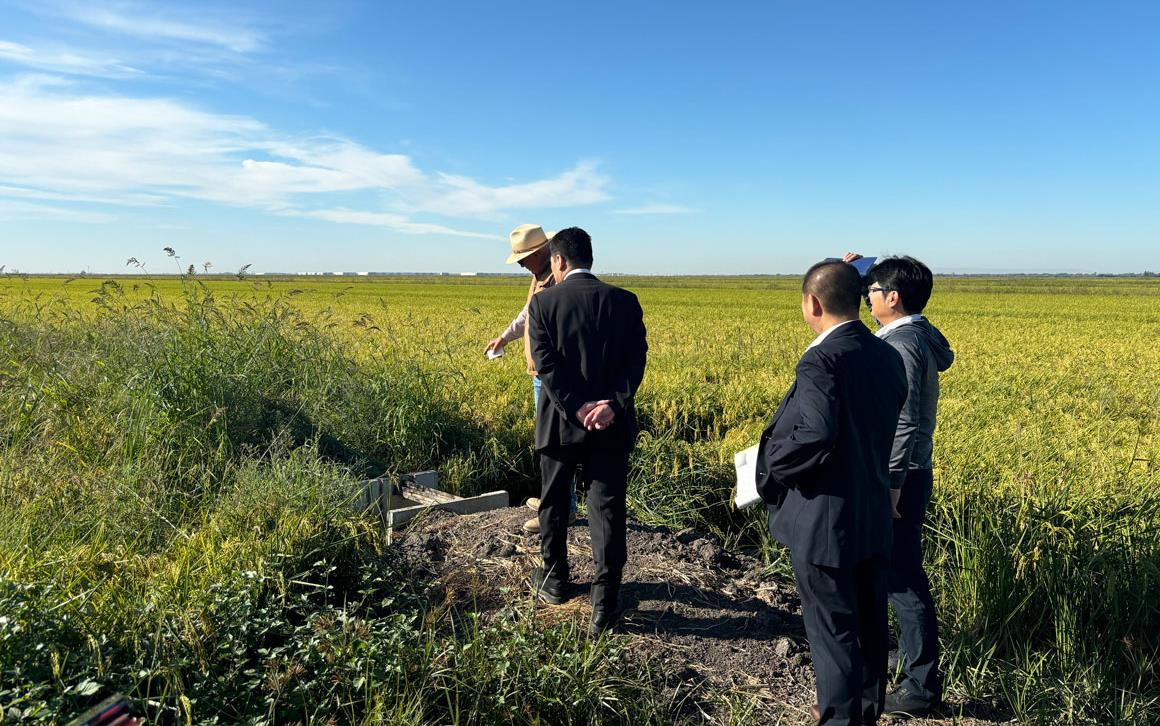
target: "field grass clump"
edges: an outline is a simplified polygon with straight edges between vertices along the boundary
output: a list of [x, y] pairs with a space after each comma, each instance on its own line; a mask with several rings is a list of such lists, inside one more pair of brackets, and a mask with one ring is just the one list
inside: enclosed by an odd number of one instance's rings
[[985, 486], [976, 491], [950, 490], [935, 502], [930, 550], [935, 553], [935, 588], [944, 607], [940, 615], [951, 624], [943, 638], [950, 641], [951, 672], [958, 674], [965, 687], [977, 693], [991, 692], [1027, 716], [1062, 722], [1143, 723], [1160, 719], [1160, 680], [1157, 675], [1160, 653], [1160, 495], [1155, 489], [1115, 496], [1054, 484], [1026, 483], [1017, 498], [995, 481], [980, 477]]
[[0, 687], [0, 721], [62, 723], [112, 691], [125, 691], [155, 719], [177, 723], [432, 723], [488, 715], [529, 723], [549, 714], [553, 722], [668, 720], [653, 703], [654, 675], [620, 656], [613, 641], [585, 642], [566, 625], [541, 626], [525, 602], [500, 623], [457, 627], [427, 606], [423, 579], [383, 547], [381, 533], [349, 507], [359, 476], [430, 467], [462, 457], [475, 465], [458, 480], [464, 488], [490, 486], [512, 466], [488, 457], [516, 448], [467, 418], [446, 394], [441, 378], [389, 351], [360, 362], [282, 298], [252, 301], [217, 299], [206, 289], [192, 284], [173, 302], [151, 294], [135, 300], [116, 285], [101, 285], [89, 310], [22, 299], [4, 309], [0, 324]]

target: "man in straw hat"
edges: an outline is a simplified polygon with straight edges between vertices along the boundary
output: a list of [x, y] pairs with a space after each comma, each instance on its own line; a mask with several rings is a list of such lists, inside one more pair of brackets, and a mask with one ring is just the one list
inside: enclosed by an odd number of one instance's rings
[[[527, 320], [528, 306], [534, 296], [554, 284], [550, 263], [548, 243], [552, 235], [548, 234], [539, 225], [521, 224], [510, 233], [511, 253], [506, 261], [507, 265], [516, 263], [533, 274], [525, 305], [500, 336], [489, 341], [484, 353], [501, 353], [507, 344], [519, 338], [524, 338], [524, 350], [528, 374], [532, 376], [533, 388], [533, 404], [535, 409], [540, 393], [541, 381], [533, 361], [527, 334]], [[540, 533], [540, 521], [538, 516], [528, 519], [523, 526], [524, 530], [533, 533]], [[574, 483], [571, 491], [570, 522], [575, 520], [577, 505]], [[540, 504], [540, 497], [529, 498], [527, 504], [532, 509], [538, 511]]]

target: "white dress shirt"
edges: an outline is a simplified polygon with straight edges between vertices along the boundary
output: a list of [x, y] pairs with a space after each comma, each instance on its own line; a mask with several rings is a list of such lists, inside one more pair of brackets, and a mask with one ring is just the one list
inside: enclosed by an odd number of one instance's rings
[[856, 322], [855, 320], [847, 320], [842, 322], [841, 322], [834, 325], [820, 333], [810, 344], [807, 348], [807, 351], [823, 342], [825, 338], [838, 328], [849, 323]]

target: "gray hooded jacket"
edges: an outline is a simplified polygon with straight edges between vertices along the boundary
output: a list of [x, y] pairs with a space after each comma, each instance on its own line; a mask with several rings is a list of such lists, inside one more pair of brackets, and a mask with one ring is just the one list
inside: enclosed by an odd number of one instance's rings
[[902, 487], [909, 469], [932, 469], [933, 438], [939, 395], [939, 374], [950, 367], [954, 359], [954, 354], [942, 333], [925, 319], [921, 319], [892, 329], [881, 337], [899, 352], [905, 365], [908, 388], [908, 396], [899, 417], [889, 464], [891, 487], [897, 489]]

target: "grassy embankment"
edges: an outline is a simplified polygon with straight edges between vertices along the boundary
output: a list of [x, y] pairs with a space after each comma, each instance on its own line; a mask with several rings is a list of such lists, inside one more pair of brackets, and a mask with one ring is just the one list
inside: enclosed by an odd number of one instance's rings
[[[533, 491], [529, 386], [516, 354], [488, 364], [478, 352], [519, 306], [522, 287], [515, 280], [210, 282], [123, 280], [121, 291], [97, 280], [0, 280], [0, 615], [0, 704], [46, 720], [72, 715], [101, 688], [132, 690], [161, 713], [198, 722], [297, 718], [408, 722], [466, 719], [667, 721], [669, 704], [656, 700], [661, 675], [618, 654], [616, 641], [588, 644], [566, 626], [541, 626], [522, 601], [504, 625], [448, 624], [422, 601], [422, 583], [408, 583], [369, 527], [344, 506], [352, 481], [368, 473], [438, 466], [445, 482], [466, 493], [504, 485], [520, 496]], [[929, 315], [949, 336], [960, 359], [944, 379], [930, 550], [952, 688], [973, 697], [1002, 699], [1027, 721], [1084, 723], [1145, 722], [1160, 718], [1156, 657], [1160, 649], [1160, 502], [1155, 461], [1160, 398], [1160, 287], [1148, 280], [945, 280], [940, 281]], [[632, 505], [636, 516], [650, 523], [707, 528], [733, 544], [762, 546], [773, 572], [785, 573], [784, 557], [763, 535], [760, 517], [730, 512], [731, 453], [753, 442], [792, 377], [793, 365], [810, 336], [798, 317], [794, 280], [624, 280], [642, 296], [653, 351], [640, 405], [644, 435], [634, 458]]]

